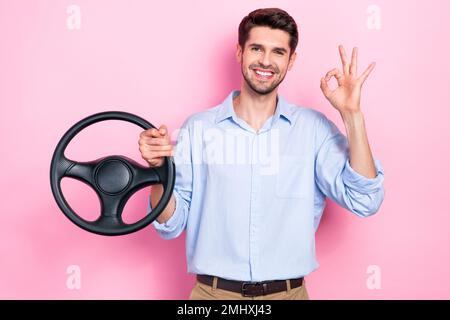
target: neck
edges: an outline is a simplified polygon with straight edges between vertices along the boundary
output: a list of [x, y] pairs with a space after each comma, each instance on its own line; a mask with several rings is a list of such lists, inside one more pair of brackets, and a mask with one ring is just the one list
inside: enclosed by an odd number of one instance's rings
[[233, 105], [236, 115], [248, 123], [253, 128], [257, 131], [262, 127], [267, 119], [274, 114], [277, 102], [277, 89], [266, 95], [262, 95], [255, 92], [252, 89], [248, 88], [246, 84], [242, 84], [240, 92], [240, 95], [234, 98]]

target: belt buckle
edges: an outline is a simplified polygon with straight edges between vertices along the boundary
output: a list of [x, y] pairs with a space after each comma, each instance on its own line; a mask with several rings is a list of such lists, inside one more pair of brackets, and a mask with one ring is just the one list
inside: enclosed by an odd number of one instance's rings
[[241, 288], [241, 292], [244, 297], [252, 297], [261, 295], [261, 294], [248, 294], [246, 293], [248, 288], [247, 287], [248, 285], [252, 285], [257, 286], [257, 287], [262, 286], [262, 296], [263, 295], [265, 295], [267, 291], [267, 282], [243, 282]]

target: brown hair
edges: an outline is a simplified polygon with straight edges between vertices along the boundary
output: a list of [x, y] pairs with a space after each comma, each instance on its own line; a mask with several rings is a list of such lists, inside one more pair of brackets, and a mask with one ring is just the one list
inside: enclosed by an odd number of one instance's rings
[[258, 9], [251, 12], [242, 19], [238, 29], [239, 37], [238, 41], [241, 48], [244, 48], [245, 43], [248, 39], [250, 31], [253, 27], [260, 26], [266, 26], [275, 29], [285, 30], [290, 36], [290, 40], [289, 45], [291, 50], [290, 55], [294, 52], [298, 43], [298, 31], [296, 21], [285, 11], [278, 8], [265, 8], [263, 9]]

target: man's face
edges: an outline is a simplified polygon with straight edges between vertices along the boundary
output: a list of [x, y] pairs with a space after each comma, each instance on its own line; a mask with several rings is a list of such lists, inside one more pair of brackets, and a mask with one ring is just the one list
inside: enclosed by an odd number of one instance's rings
[[279, 84], [283, 81], [287, 71], [291, 69], [296, 57], [295, 51], [290, 57], [290, 49], [289, 44], [290, 36], [287, 32], [277, 29], [272, 29], [268, 27], [255, 27], [250, 30], [249, 37], [242, 49], [238, 44], [236, 55], [238, 61], [241, 65], [241, 70], [244, 78], [247, 84], [253, 91], [262, 95], [268, 94], [277, 88]]

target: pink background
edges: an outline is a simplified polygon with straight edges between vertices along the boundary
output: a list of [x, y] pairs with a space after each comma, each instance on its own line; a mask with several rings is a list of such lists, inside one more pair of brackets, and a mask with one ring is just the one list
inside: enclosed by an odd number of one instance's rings
[[[93, 113], [109, 110], [122, 110], [140, 115], [156, 125], [166, 124], [172, 132], [192, 113], [211, 107], [222, 101], [231, 90], [239, 87], [240, 73], [234, 58], [238, 24], [244, 15], [256, 8], [277, 6], [286, 10], [299, 22], [300, 34], [297, 62], [279, 91], [289, 101], [325, 112], [345, 133], [340, 116], [322, 95], [319, 86], [320, 77], [333, 67], [341, 67], [337, 46], [343, 44], [349, 54], [353, 45], [359, 47], [359, 72], [376, 60], [377, 65], [363, 87], [362, 106], [373, 153], [381, 160], [386, 172], [384, 204], [376, 215], [367, 219], [360, 219], [329, 201], [317, 237], [317, 256], [321, 267], [306, 278], [311, 299], [450, 299], [450, 231], [450, 212], [446, 205], [450, 158], [449, 145], [450, 129], [448, 125], [450, 93], [448, 86], [450, 47], [447, 33], [450, 28], [450, 4], [447, 0], [419, 1], [356, 0], [338, 1], [250, 0], [208, 1], [130, 1], [58, 1], [54, 0], [24, 1], [0, 0], [0, 141], [1, 155], [0, 248], [0, 299], [186, 299], [194, 282], [194, 277], [186, 272], [184, 237], [169, 241], [162, 240], [151, 226], [131, 235], [120, 237], [100, 237], [77, 228], [59, 210], [50, 190], [49, 167], [54, 148], [65, 131], [76, 122]], [[69, 146], [67, 156], [77, 160], [89, 160], [111, 154], [123, 154], [142, 162], [137, 145], [140, 128], [123, 122], [112, 121], [95, 125], [82, 132]], [[77, 181], [64, 178], [63, 189], [70, 204], [84, 217], [94, 217], [100, 206], [93, 192]], [[144, 215], [147, 205], [148, 188], [133, 196], [124, 213], [130, 221]], [[66, 8], [72, 4], [81, 7], [81, 30], [68, 30]], [[66, 268], [74, 264], [81, 268], [81, 289], [68, 290]], [[365, 24], [370, 15], [365, 11], [373, 3], [381, 8], [381, 30], [369, 29]], [[373, 291], [367, 287], [367, 267], [377, 265], [381, 271], [381, 288]]]

